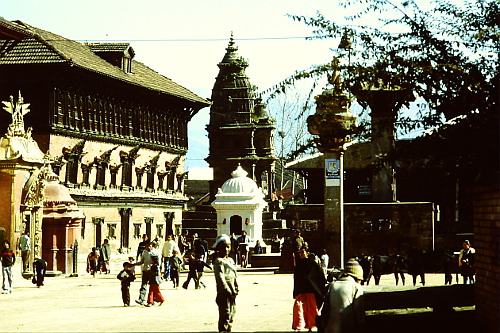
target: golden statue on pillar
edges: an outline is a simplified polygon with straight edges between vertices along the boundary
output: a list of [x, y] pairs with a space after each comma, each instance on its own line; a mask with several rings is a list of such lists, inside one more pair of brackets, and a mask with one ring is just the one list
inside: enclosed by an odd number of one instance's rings
[[31, 130], [32, 129], [28, 129], [28, 132], [25, 132], [24, 125], [24, 115], [28, 113], [30, 104], [29, 103], [25, 103], [20, 91], [19, 92], [18, 100], [15, 104], [13, 96], [10, 96], [10, 101], [3, 101], [4, 107], [3, 109], [8, 112], [12, 114], [12, 121], [8, 128], [6, 135], [8, 137], [20, 136], [25, 137], [26, 135], [30, 136]]

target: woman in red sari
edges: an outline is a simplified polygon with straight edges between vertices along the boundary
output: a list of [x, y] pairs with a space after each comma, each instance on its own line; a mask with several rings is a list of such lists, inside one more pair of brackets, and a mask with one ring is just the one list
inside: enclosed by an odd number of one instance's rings
[[154, 302], [158, 302], [160, 307], [163, 304], [164, 300], [160, 290], [160, 285], [162, 281], [161, 278], [159, 266], [159, 260], [157, 256], [152, 256], [151, 259], [150, 277], [149, 284], [149, 291], [147, 299], [147, 303], [146, 306], [153, 306]]
[[316, 325], [316, 318], [319, 314], [318, 310], [322, 304], [326, 286], [326, 280], [322, 269], [316, 261], [309, 257], [310, 252], [307, 246], [302, 246], [299, 250], [299, 259], [297, 260], [294, 275], [294, 286], [293, 295], [295, 299], [293, 309], [293, 317], [292, 330], [299, 331], [305, 329], [311, 331]]

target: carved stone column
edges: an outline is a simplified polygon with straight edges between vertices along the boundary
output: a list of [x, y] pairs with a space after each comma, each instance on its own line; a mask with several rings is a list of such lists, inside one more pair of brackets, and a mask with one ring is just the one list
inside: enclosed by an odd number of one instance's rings
[[396, 191], [396, 184], [395, 169], [392, 163], [387, 160], [387, 155], [395, 149], [395, 122], [399, 110], [405, 102], [412, 101], [415, 99], [412, 93], [406, 90], [398, 89], [375, 89], [367, 88], [357, 93], [358, 101], [369, 106], [371, 111], [372, 129], [372, 140], [371, 149], [372, 163], [377, 166], [373, 168], [372, 179], [372, 198], [373, 202], [394, 202], [397, 200]]
[[118, 172], [122, 165], [120, 164], [113, 164], [109, 166], [109, 167], [111, 179], [110, 180], [110, 188], [116, 188], [118, 187], [116, 183], [117, 181], [117, 176]]
[[164, 184], [164, 180], [167, 174], [167, 172], [165, 171], [157, 171], [158, 183], [158, 190], [163, 191], [165, 191]]
[[343, 193], [343, 158], [344, 144], [349, 141], [348, 136], [353, 133], [356, 127], [356, 116], [351, 113], [348, 108], [349, 100], [347, 96], [337, 91], [329, 90], [325, 90], [322, 94], [316, 97], [316, 113], [307, 118], [309, 132], [313, 135], [318, 135], [319, 137], [315, 139], [319, 150], [324, 153], [325, 163], [325, 186], [324, 209], [324, 219], [323, 224], [325, 240], [325, 246], [334, 266], [339, 267], [344, 267], [344, 226]]
[[142, 189], [142, 178], [145, 172], [147, 167], [145, 166], [141, 167], [136, 167], [135, 170], [137, 183], [136, 184], [136, 188], [138, 189]]
[[85, 187], [90, 187], [90, 173], [93, 166], [93, 164], [91, 163], [82, 163], [80, 166], [83, 176], [82, 183], [81, 185]]

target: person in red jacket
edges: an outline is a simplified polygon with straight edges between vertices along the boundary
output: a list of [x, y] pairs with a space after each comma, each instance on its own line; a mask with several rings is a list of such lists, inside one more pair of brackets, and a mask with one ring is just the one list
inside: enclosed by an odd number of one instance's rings
[[12, 289], [13, 275], [12, 268], [15, 263], [15, 255], [14, 251], [10, 247], [10, 243], [5, 239], [2, 243], [2, 247], [0, 252], [2, 267], [3, 282], [2, 287], [2, 294], [7, 294], [12, 292], [13, 288]]

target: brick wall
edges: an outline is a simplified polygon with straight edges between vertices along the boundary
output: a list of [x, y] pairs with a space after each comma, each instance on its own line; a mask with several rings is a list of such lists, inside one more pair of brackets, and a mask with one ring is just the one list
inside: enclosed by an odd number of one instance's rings
[[433, 229], [434, 225], [435, 207], [433, 203], [421, 203], [399, 202], [397, 203], [345, 204], [345, 237], [346, 257], [354, 257], [363, 254], [379, 254], [383, 255], [400, 254], [404, 251], [414, 247], [429, 251], [433, 249], [434, 236]]
[[[418, 202], [399, 202], [395, 203], [344, 203], [345, 251], [345, 258], [355, 257], [364, 254], [380, 254], [384, 255], [395, 254], [402, 254], [406, 250], [415, 247], [429, 251], [433, 249], [434, 235], [433, 231], [436, 211], [434, 203]], [[324, 212], [324, 206], [319, 204], [313, 205], [288, 205], [280, 217], [287, 219], [287, 226], [291, 228], [302, 228], [298, 226], [300, 221], [307, 220], [313, 220], [322, 221]], [[316, 252], [325, 246], [324, 241], [325, 237], [321, 230], [317, 231], [311, 231], [303, 230], [303, 236], [311, 245], [311, 249]]]
[[476, 268], [477, 270], [475, 292], [476, 302], [476, 319], [484, 326], [485, 332], [498, 332], [500, 325], [500, 248], [500, 187], [498, 183], [493, 183], [493, 185], [477, 188], [474, 194], [474, 242], [473, 246], [476, 250]]

